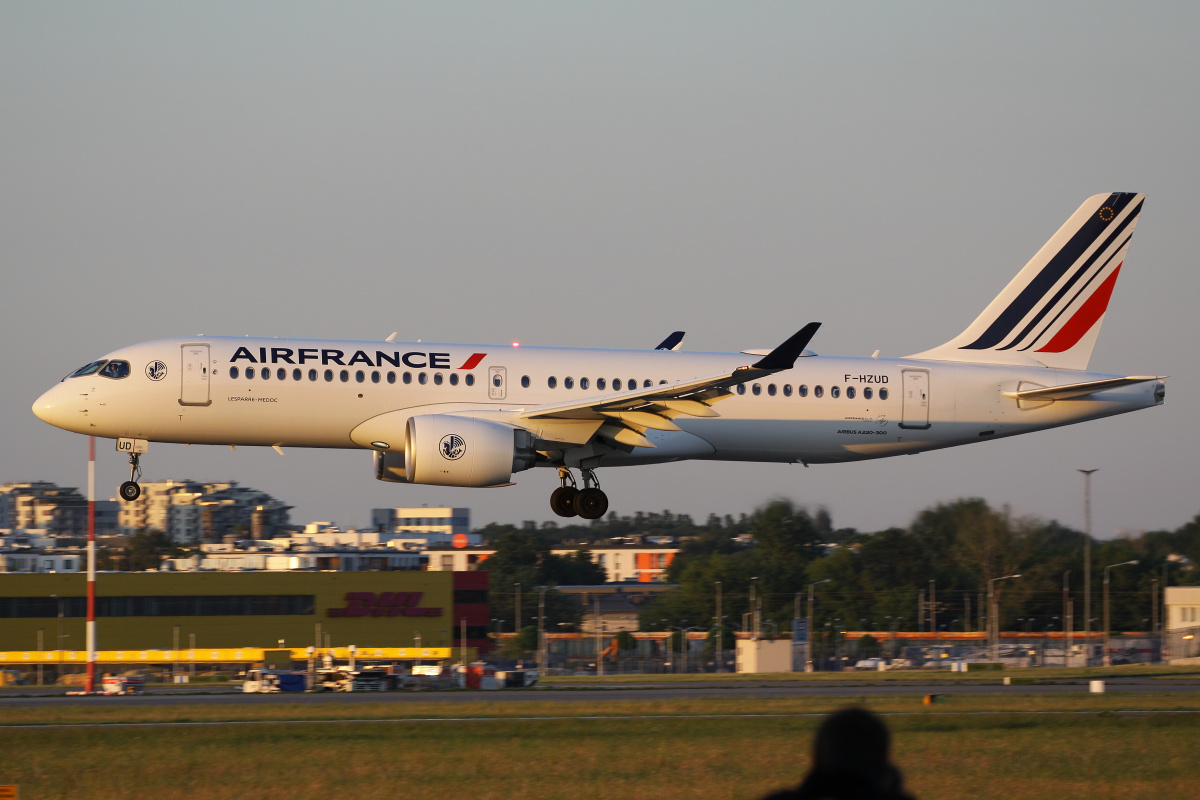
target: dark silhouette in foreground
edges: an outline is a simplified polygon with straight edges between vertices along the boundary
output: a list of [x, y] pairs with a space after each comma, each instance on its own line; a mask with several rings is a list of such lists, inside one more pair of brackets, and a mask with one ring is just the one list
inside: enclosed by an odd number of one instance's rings
[[886, 726], [878, 716], [862, 708], [852, 707], [835, 712], [823, 721], [815, 736], [812, 768], [798, 788], [769, 795], [763, 800], [913, 800], [904, 790], [901, 773], [889, 760], [890, 737]]

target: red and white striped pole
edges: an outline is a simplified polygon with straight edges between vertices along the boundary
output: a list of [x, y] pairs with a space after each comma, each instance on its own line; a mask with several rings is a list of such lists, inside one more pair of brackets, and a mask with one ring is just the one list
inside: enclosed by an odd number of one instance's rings
[[95, 437], [89, 437], [88, 496], [88, 540], [87, 563], [87, 591], [86, 658], [87, 662], [86, 683], [86, 691], [92, 694], [95, 690], [95, 654], [96, 650], [95, 629]]

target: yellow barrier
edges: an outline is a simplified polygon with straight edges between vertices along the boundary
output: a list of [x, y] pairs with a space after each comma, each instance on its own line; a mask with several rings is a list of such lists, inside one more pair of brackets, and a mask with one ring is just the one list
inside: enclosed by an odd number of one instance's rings
[[[155, 650], [96, 651], [96, 662], [121, 664], [140, 663], [174, 663], [179, 662], [226, 663], [263, 661], [265, 651], [277, 652], [279, 648], [244, 648], [200, 649], [177, 650]], [[355, 658], [361, 660], [392, 660], [449, 659], [457, 655], [458, 648], [393, 648], [355, 647]], [[13, 664], [29, 664], [86, 663], [86, 651], [0, 651], [0, 665]], [[351, 651], [347, 646], [317, 650], [318, 656], [329, 655], [336, 660], [349, 660]], [[281, 648], [290, 651], [292, 660], [301, 661], [308, 659], [307, 648]]]

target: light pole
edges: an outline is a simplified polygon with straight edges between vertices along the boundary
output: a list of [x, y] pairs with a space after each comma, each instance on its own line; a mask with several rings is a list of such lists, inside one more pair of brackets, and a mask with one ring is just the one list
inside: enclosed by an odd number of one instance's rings
[[813, 628], [814, 606], [814, 586], [833, 581], [830, 579], [825, 579], [817, 582], [810, 583], [808, 589], [807, 615], [806, 626], [807, 629], [806, 634], [807, 643], [806, 648], [806, 660], [805, 671], [810, 672], [814, 671], [815, 667], [813, 659]]
[[1022, 574], [1013, 574], [991, 579], [988, 584], [988, 593], [989, 641], [990, 661], [994, 662], [997, 657], [999, 632], [998, 611], [995, 595], [995, 583], [1005, 580], [1019, 578]]
[[1110, 601], [1109, 596], [1110, 570], [1116, 567], [1128, 565], [1137, 565], [1139, 560], [1132, 560], [1104, 567], [1103, 585], [1104, 637], [1104, 651], [1101, 663], [1105, 666], [1111, 666], [1110, 645]]
[[546, 663], [545, 612], [545, 596], [546, 588], [542, 587], [539, 593], [538, 620], [538, 633], [539, 651], [538, 655], [539, 663], [539, 676], [545, 677], [548, 673], [546, 671]]
[[722, 649], [723, 641], [723, 622], [724, 618], [722, 614], [722, 581], [716, 581], [716, 617], [718, 628], [715, 651], [716, 669], [718, 673], [723, 672], [723, 653]]
[[1099, 469], [1078, 469], [1077, 471], [1083, 474], [1085, 479], [1084, 503], [1085, 519], [1084, 567], [1084, 589], [1085, 649], [1090, 646], [1091, 619], [1091, 547], [1092, 535], [1090, 489], [1090, 483], [1091, 475]]
[[750, 618], [751, 636], [752, 640], [757, 640], [759, 633], [759, 625], [757, 609], [756, 588], [757, 577], [750, 577]]
[[515, 603], [514, 632], [520, 634], [521, 624], [522, 619], [521, 612], [521, 588], [520, 583], [514, 583], [515, 591]]

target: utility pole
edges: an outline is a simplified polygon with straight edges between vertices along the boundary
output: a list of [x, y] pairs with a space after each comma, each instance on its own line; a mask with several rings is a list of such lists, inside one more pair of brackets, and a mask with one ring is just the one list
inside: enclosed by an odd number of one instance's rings
[[602, 649], [603, 639], [601, 627], [600, 600], [599, 595], [593, 596], [593, 602], [595, 626], [595, 644], [597, 663], [597, 675], [602, 677], [604, 673], [603, 654]]
[[723, 629], [724, 625], [722, 611], [722, 581], [716, 581], [716, 614], [717, 634], [715, 651], [716, 659], [716, 670], [718, 673], [723, 672]]
[[751, 636], [752, 640], [758, 640], [757, 608], [756, 601], [756, 577], [751, 577], [750, 582], [750, 618]]
[[937, 612], [936, 603], [936, 581], [932, 578], [929, 582], [928, 602], [930, 625], [930, 629], [934, 636], [935, 647], [937, 643], [937, 631], [936, 616]]
[[95, 542], [95, 436], [89, 438], [88, 495], [88, 535], [87, 558], [87, 615], [85, 635], [86, 659], [86, 692], [90, 694], [95, 692], [96, 611], [95, 580], [96, 575]]
[[1086, 537], [1084, 545], [1084, 614], [1085, 628], [1084, 632], [1085, 640], [1085, 665], [1090, 665], [1091, 604], [1091, 555], [1092, 529], [1090, 491], [1090, 485], [1091, 475], [1099, 469], [1092, 469], [1088, 470], [1080, 469], [1076, 471], [1083, 473], [1085, 480], [1084, 505], [1085, 517], [1085, 529]]
[[522, 627], [521, 602], [521, 587], [520, 583], [515, 583], [515, 625], [514, 632], [519, 634]]
[[539, 676], [546, 677], [546, 649], [545, 622], [545, 590], [544, 586], [540, 591], [538, 610], [538, 633], [539, 653], [538, 657], [539, 669]]
[[1062, 592], [1063, 602], [1063, 639], [1064, 659], [1063, 663], [1064, 667], [1069, 666], [1069, 657], [1071, 645], [1072, 631], [1072, 627], [1070, 593], [1070, 586], [1069, 582], [1070, 574], [1070, 570], [1064, 571]]

